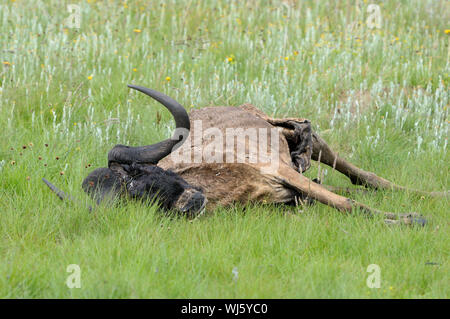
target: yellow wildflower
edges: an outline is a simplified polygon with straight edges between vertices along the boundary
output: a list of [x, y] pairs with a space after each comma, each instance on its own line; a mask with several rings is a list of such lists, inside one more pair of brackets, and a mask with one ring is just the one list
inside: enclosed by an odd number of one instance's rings
[[235, 58], [234, 54], [230, 54], [229, 56], [226, 56], [226, 62], [230, 63], [234, 63], [235, 59]]
[[93, 76], [91, 74], [89, 77], [88, 75], [88, 80], [92, 80]]
[[445, 34], [450, 34], [450, 29], [446, 29], [445, 32]]
[[171, 78], [171, 77], [168, 76], [164, 79], [168, 82], [170, 82]]
[[141, 33], [141, 30], [139, 29], [134, 29], [133, 32], [137, 33]]

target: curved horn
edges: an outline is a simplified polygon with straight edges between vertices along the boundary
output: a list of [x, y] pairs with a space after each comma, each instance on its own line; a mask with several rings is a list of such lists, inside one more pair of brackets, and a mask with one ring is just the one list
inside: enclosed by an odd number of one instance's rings
[[189, 134], [190, 126], [189, 117], [183, 106], [173, 99], [160, 92], [140, 86], [128, 85], [128, 87], [139, 91], [151, 97], [166, 107], [171, 113], [176, 123], [176, 129], [172, 137], [158, 143], [146, 146], [133, 147], [122, 145], [116, 145], [108, 154], [108, 162], [110, 166], [112, 162], [123, 164], [141, 163], [156, 164], [163, 158], [170, 154], [174, 150], [179, 147], [186, 139]]
[[[80, 202], [71, 196], [65, 193], [50, 182], [44, 178], [42, 178], [42, 181], [49, 187], [51, 191], [55, 193], [62, 201], [66, 200], [74, 202], [79, 204]], [[92, 207], [88, 205], [87, 207], [90, 212], [92, 211]]]
[[52, 191], [62, 200], [69, 198], [70, 200], [70, 196], [66, 195], [64, 192], [59, 189], [54, 185], [44, 178], [42, 178], [42, 180], [51, 190]]

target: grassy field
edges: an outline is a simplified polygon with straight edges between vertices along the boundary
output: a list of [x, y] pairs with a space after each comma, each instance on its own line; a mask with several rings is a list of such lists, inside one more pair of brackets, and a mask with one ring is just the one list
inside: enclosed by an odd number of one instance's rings
[[[170, 114], [155, 102], [125, 87], [129, 83], [150, 87], [172, 96], [188, 109], [214, 105], [238, 105], [249, 102], [276, 117], [293, 116], [310, 118], [314, 127], [340, 154], [359, 166], [404, 186], [430, 191], [449, 189], [448, 119], [449, 107], [449, 3], [443, 0], [385, 1], [372, 0], [378, 6], [381, 19], [379, 27], [373, 25], [371, 1], [125, 1], [0, 1], [0, 9], [0, 189], [0, 298], [395, 298], [446, 298], [450, 297], [449, 260], [449, 198], [428, 198], [406, 193], [385, 191], [353, 195], [356, 200], [386, 211], [423, 213], [430, 221], [424, 228], [387, 226], [381, 218], [365, 218], [356, 212], [352, 217], [320, 204], [301, 209], [254, 205], [217, 210], [198, 220], [170, 219], [156, 209], [137, 202], [97, 208], [92, 214], [83, 205], [92, 203], [81, 189], [81, 181], [93, 168], [107, 166], [107, 153], [116, 143], [138, 145], [153, 143], [169, 136], [174, 126]], [[79, 204], [62, 202], [40, 181], [43, 176], [80, 200]], [[70, 289], [66, 284], [69, 264], [78, 264], [81, 270], [81, 288]], [[381, 288], [369, 288], [366, 283], [370, 263], [380, 266]], [[329, 169], [324, 172], [324, 184], [351, 186], [347, 178]], [[80, 28], [69, 12], [67, 4], [76, 4], [80, 10]], [[305, 174], [313, 178], [318, 174], [316, 164]]]

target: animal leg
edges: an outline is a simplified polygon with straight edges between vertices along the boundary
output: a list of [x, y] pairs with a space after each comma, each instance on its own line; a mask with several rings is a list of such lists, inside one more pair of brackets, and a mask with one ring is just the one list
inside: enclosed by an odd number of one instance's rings
[[410, 189], [402, 186], [397, 185], [371, 172], [369, 172], [357, 167], [339, 156], [338, 154], [334, 152], [324, 140], [314, 132], [312, 134], [313, 149], [311, 158], [316, 161], [318, 161], [320, 156], [320, 162], [329, 165], [350, 178], [351, 182], [356, 185], [362, 185], [377, 189], [381, 188], [384, 189], [399, 190], [412, 192], [420, 195], [437, 196], [446, 196], [450, 192], [428, 192], [414, 189]]
[[427, 221], [417, 213], [399, 214], [377, 210], [358, 202], [331, 192], [325, 188], [323, 186], [312, 181], [292, 168], [284, 166], [280, 166], [278, 170], [279, 175], [274, 177], [284, 186], [295, 190], [302, 194], [305, 194], [309, 197], [322, 203], [333, 207], [343, 212], [351, 213], [356, 209], [370, 216], [381, 215], [387, 220], [396, 223], [412, 225], [410, 224], [417, 224], [424, 225]]

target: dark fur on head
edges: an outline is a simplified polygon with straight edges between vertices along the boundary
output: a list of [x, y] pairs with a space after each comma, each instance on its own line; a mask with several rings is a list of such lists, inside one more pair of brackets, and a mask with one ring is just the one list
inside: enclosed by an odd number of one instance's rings
[[85, 191], [92, 196], [99, 202], [109, 195], [122, 195], [126, 194], [133, 198], [152, 201], [156, 200], [164, 210], [176, 209], [184, 213], [196, 212], [204, 206], [205, 199], [200, 189], [189, 185], [185, 180], [175, 173], [169, 170], [164, 170], [158, 166], [134, 164], [132, 165], [121, 165], [119, 170], [107, 168], [100, 168], [93, 171], [89, 175], [84, 181], [82, 186]]
[[97, 168], [88, 175], [84, 180], [82, 184], [83, 190], [96, 200], [98, 204], [107, 197], [119, 196], [124, 192], [120, 178], [117, 173], [112, 170], [108, 168]]
[[196, 192], [201, 190], [190, 185], [177, 174], [169, 170], [164, 170], [157, 166], [141, 166], [134, 165], [131, 170], [132, 181], [127, 186], [128, 193], [131, 197], [139, 199], [148, 199], [153, 200], [156, 198], [159, 202], [162, 208], [169, 209], [174, 208], [175, 204], [185, 190], [191, 189], [195, 189]]

